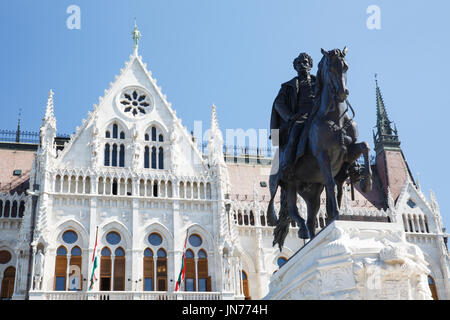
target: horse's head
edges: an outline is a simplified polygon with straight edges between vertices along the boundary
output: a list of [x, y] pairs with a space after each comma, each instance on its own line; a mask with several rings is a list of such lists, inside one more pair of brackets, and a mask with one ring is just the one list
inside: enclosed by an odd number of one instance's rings
[[336, 98], [340, 102], [344, 102], [347, 97], [348, 97], [349, 93], [348, 89], [346, 87], [346, 73], [348, 69], [348, 66], [345, 60], [345, 56], [347, 52], [347, 46], [342, 51], [338, 49], [328, 51], [321, 49], [323, 56], [321, 63], [322, 74], [318, 76], [322, 77], [323, 85], [328, 84], [333, 92]]

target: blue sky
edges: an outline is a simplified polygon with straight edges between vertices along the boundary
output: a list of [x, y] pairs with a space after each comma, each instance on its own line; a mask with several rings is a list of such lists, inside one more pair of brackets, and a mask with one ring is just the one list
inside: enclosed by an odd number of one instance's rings
[[[22, 129], [38, 131], [49, 89], [54, 89], [58, 133], [72, 133], [123, 67], [132, 51], [131, 33], [135, 16], [142, 35], [139, 52], [184, 124], [191, 130], [196, 119], [210, 125], [210, 104], [216, 104], [221, 128], [268, 128], [271, 106], [281, 84], [295, 76], [291, 61], [299, 52], [306, 51], [314, 58], [315, 66], [321, 57], [320, 48], [330, 49], [348, 47], [348, 86], [360, 131], [360, 140], [368, 141], [373, 147], [372, 132], [376, 119], [374, 74], [377, 73], [389, 116], [397, 125], [403, 150], [415, 178], [419, 177], [422, 189], [426, 195], [433, 189], [437, 197], [445, 225], [450, 228], [450, 175], [446, 166], [450, 153], [447, 148], [448, 120], [450, 116], [449, 85], [450, 64], [447, 57], [449, 51], [450, 1], [398, 1], [365, 0], [319, 1], [209, 0], [173, 1], [92, 1], [72, 0], [20, 1], [1, 1], [0, 39], [3, 43], [0, 52], [2, 102], [0, 128], [15, 129], [19, 108], [22, 108]], [[67, 7], [73, 4], [81, 8], [81, 30], [71, 30], [66, 27]], [[369, 30], [366, 26], [368, 5], [378, 5], [381, 11], [381, 30]]]

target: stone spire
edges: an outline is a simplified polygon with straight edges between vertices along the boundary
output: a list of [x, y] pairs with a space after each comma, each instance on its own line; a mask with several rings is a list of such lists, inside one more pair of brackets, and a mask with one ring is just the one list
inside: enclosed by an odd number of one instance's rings
[[54, 93], [50, 88], [49, 95], [47, 102], [46, 111], [45, 115], [44, 120], [48, 120], [52, 118], [54, 118], [54, 106], [53, 97]]
[[53, 96], [54, 94], [52, 90], [50, 90], [47, 102], [45, 115], [43, 119], [42, 118], [42, 123], [40, 129], [40, 143], [41, 147], [45, 150], [48, 148], [52, 149], [55, 137], [56, 137], [56, 120], [54, 116], [54, 105]]
[[208, 145], [210, 164], [217, 163], [224, 164], [223, 143], [223, 137], [219, 127], [216, 110], [216, 106], [212, 104], [211, 124], [209, 140]]
[[18, 123], [16, 133], [16, 143], [19, 143], [20, 141], [20, 129], [21, 113], [21, 109], [19, 109]]
[[389, 119], [384, 102], [378, 83], [377, 78], [375, 74], [376, 92], [377, 123], [376, 126], [377, 132], [373, 134], [374, 140], [375, 150], [377, 154], [383, 150], [400, 150], [400, 141], [398, 136], [396, 127], [392, 128], [392, 123]]
[[389, 207], [389, 202], [396, 201], [406, 182], [410, 182], [414, 184], [412, 176], [406, 160], [400, 146], [400, 141], [395, 127], [388, 116], [383, 98], [378, 83], [376, 75], [375, 74], [376, 94], [376, 105], [377, 113], [376, 134], [374, 131], [374, 140], [376, 155], [376, 168], [379, 178], [384, 191], [385, 198], [385, 202]]

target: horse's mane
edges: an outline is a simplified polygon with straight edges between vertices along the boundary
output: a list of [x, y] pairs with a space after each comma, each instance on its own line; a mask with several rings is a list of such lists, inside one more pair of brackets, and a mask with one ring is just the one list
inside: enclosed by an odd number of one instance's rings
[[[320, 106], [321, 102], [321, 95], [323, 87], [323, 81], [324, 81], [323, 77], [325, 61], [329, 58], [325, 55], [323, 55], [318, 65], [318, 68], [316, 76], [316, 83], [314, 93], [314, 95], [313, 110], [317, 110]], [[334, 56], [335, 55], [343, 56], [342, 51], [339, 49], [335, 49], [328, 51], [328, 53]]]
[[321, 102], [321, 94], [323, 87], [323, 77], [322, 75], [323, 71], [323, 67], [326, 56], [324, 55], [320, 61], [318, 65], [318, 68], [316, 76], [316, 83], [314, 93], [313, 110], [317, 110], [320, 106]]

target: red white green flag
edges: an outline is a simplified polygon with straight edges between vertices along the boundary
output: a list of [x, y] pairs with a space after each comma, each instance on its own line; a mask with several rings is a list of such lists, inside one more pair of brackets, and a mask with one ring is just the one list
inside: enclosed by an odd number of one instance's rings
[[92, 274], [91, 275], [89, 291], [91, 291], [93, 288], [95, 280], [96, 282], [97, 280], [97, 276], [96, 278], [95, 272], [98, 266], [98, 260], [96, 254], [97, 243], [98, 235], [98, 226], [97, 226], [95, 243], [94, 248], [92, 260], [93, 264]]
[[182, 257], [182, 261], [180, 273], [177, 281], [175, 291], [178, 291], [184, 278], [185, 274], [185, 256], [187, 243], [188, 237], [188, 231], [186, 231], [186, 237], [184, 245], [183, 253]]

